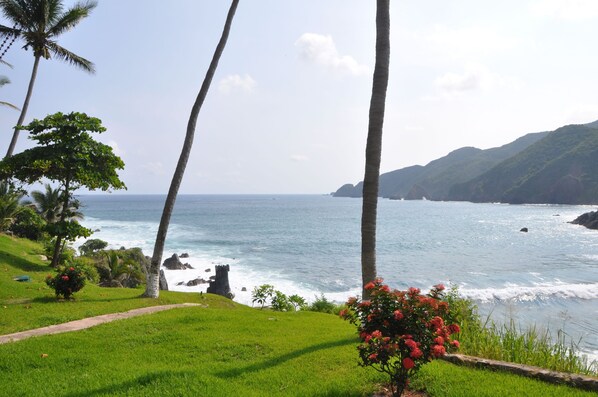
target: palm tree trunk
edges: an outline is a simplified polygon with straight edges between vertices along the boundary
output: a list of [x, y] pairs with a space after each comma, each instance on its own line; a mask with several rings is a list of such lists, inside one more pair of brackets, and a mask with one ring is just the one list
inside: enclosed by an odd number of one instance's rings
[[[386, 95], [389, 76], [390, 42], [390, 0], [377, 0], [376, 31], [376, 57], [370, 106], [368, 133], [366, 149], [365, 172], [363, 188], [362, 221], [361, 225], [362, 245], [361, 258], [363, 287], [377, 277], [376, 263], [376, 230], [379, 178], [382, 144], [382, 137]], [[369, 293], [363, 288], [363, 299], [369, 298]]]
[[[66, 219], [67, 214], [70, 200], [69, 191], [70, 180], [68, 178], [65, 183], [65, 188], [63, 196], [62, 210], [60, 215], [59, 224], [63, 224]], [[60, 256], [63, 246], [62, 244], [63, 236], [57, 234], [52, 259], [51, 266], [55, 268], [58, 266]]]
[[154, 298], [159, 298], [159, 274], [165, 241], [171, 216], [192, 146], [195, 132], [198, 115], [208, 92], [211, 83], [227, 41], [232, 23], [239, 1], [240, 0], [233, 0], [229, 9], [224, 28], [220, 39], [195, 102], [192, 108], [187, 127], [186, 135], [181, 153], [171, 183], [162, 214], [159, 227], [157, 234], [149, 271], [147, 277], [146, 291], [143, 296]]
[[27, 93], [20, 115], [14, 130], [12, 138], [5, 157], [11, 157], [14, 151], [19, 134], [19, 126], [21, 126], [24, 121], [32, 94], [36, 78], [40, 57], [38, 54], [35, 58]]

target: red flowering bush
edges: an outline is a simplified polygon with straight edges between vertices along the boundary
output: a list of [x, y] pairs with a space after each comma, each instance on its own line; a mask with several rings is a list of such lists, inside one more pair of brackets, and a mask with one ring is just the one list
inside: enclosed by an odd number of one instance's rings
[[53, 277], [52, 275], [48, 275], [45, 280], [47, 285], [54, 289], [57, 297], [62, 295], [65, 299], [69, 299], [72, 294], [82, 289], [85, 284], [85, 276], [80, 269], [71, 266], [69, 267], [61, 267], [57, 269], [57, 274]]
[[392, 290], [379, 278], [364, 287], [370, 294], [370, 300], [360, 300], [351, 297], [346, 304], [348, 308], [340, 313], [341, 317], [356, 325], [362, 342], [358, 347], [362, 366], [371, 366], [381, 372], [387, 373], [390, 377], [392, 390], [395, 396], [400, 396], [407, 385], [409, 378], [425, 363], [435, 358], [442, 356], [452, 349], [459, 348], [459, 342], [451, 337], [460, 331], [459, 324], [446, 324], [450, 317], [448, 302], [442, 300], [444, 286], [440, 284], [433, 287], [427, 295], [422, 295], [418, 288], [411, 288], [407, 291]]

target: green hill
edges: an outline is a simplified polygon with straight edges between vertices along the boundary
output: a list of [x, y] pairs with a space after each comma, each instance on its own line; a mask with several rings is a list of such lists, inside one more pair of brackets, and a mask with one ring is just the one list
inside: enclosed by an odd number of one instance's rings
[[457, 184], [451, 188], [448, 198], [452, 200], [458, 200], [478, 202], [534, 203], [575, 204], [598, 204], [598, 129], [592, 128], [596, 123], [586, 125], [570, 125], [558, 129], [514, 156], [505, 160], [488, 171], [465, 183]]
[[[500, 147], [483, 150], [472, 147], [464, 147], [456, 150], [441, 158], [435, 160], [424, 166], [416, 165], [385, 173], [380, 175], [380, 189], [379, 193], [380, 197], [398, 199], [402, 198], [411, 199], [420, 199], [424, 197], [433, 200], [446, 200], [449, 192], [453, 185], [466, 182], [482, 174], [501, 162], [518, 153], [545, 137], [548, 132], [528, 134], [510, 143]], [[348, 184], [344, 185], [333, 194], [336, 197], [362, 197], [362, 181], [355, 186]]]

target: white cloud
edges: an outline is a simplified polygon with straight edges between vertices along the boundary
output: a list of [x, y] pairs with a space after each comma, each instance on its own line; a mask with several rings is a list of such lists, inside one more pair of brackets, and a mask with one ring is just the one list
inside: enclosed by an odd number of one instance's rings
[[116, 141], [115, 141], [112, 140], [107, 143], [113, 150], [114, 154], [121, 157], [125, 154], [124, 150], [122, 150], [119, 146]]
[[500, 76], [488, 70], [484, 65], [478, 64], [469, 64], [462, 73], [448, 72], [436, 79], [435, 84], [446, 93], [451, 94], [458, 94], [466, 91], [481, 90], [490, 90], [499, 87], [517, 87], [517, 83], [512, 79]]
[[499, 51], [505, 51], [514, 48], [520, 44], [520, 40], [514, 37], [508, 36], [486, 27], [472, 27], [457, 29], [451, 29], [441, 25], [436, 25], [431, 33], [426, 36], [427, 40], [436, 46], [438, 51], [449, 55], [452, 57], [473, 56], [477, 57], [481, 54], [493, 53]]
[[567, 116], [563, 120], [562, 124], [583, 124], [591, 122], [598, 120], [598, 104], [594, 103], [595, 104], [583, 104], [571, 107], [566, 111]]
[[594, 0], [540, 0], [531, 4], [530, 9], [532, 15], [539, 17], [544, 17], [576, 21], [577, 20], [598, 18], [598, 1]]
[[255, 87], [256, 87], [257, 83], [250, 75], [246, 74], [243, 77], [237, 74], [233, 74], [235, 75], [230, 75], [220, 80], [218, 87], [219, 91], [224, 94], [228, 94], [235, 90], [240, 90], [246, 92], [252, 92]]
[[146, 170], [152, 174], [152, 175], [159, 176], [165, 175], [164, 165], [160, 162], [150, 162], [145, 164], [141, 167], [145, 170]]
[[305, 33], [295, 42], [295, 46], [299, 49], [299, 54], [300, 58], [306, 61], [315, 63], [325, 67], [335, 72], [339, 72], [357, 76], [368, 74], [369, 68], [365, 65], [360, 64], [352, 57], [348, 55], [340, 55], [332, 38], [329, 34], [328, 36], [312, 33]]
[[309, 160], [309, 158], [307, 156], [299, 154], [293, 154], [295, 155], [291, 155], [290, 159], [293, 161], [298, 162], [304, 162]]

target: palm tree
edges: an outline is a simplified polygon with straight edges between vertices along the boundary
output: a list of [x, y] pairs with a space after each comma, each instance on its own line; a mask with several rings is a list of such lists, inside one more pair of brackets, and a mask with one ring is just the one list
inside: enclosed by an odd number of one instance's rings
[[6, 182], [0, 182], [0, 231], [6, 231], [13, 223], [16, 216], [25, 208], [21, 205], [20, 201], [24, 194], [24, 193], [14, 189]]
[[173, 176], [162, 214], [157, 234], [150, 266], [147, 277], [146, 291], [143, 296], [155, 298], [159, 298], [159, 274], [165, 241], [171, 216], [192, 146], [198, 115], [208, 92], [211, 83], [227, 41], [232, 23], [239, 1], [240, 0], [233, 0], [229, 9], [224, 28], [220, 39], [195, 102], [192, 108], [187, 127], [186, 135], [181, 153]]
[[[38, 212], [47, 223], [52, 224], [58, 222], [62, 211], [63, 195], [59, 188], [53, 189], [50, 184], [45, 184], [45, 192], [39, 191], [32, 191], [30, 195]], [[67, 209], [67, 220], [79, 219], [83, 219], [83, 215], [79, 210], [79, 202], [76, 200], [71, 200]]]
[[366, 148], [365, 173], [363, 185], [363, 197], [361, 231], [362, 239], [361, 257], [363, 290], [363, 297], [368, 299], [369, 293], [365, 288], [366, 284], [374, 280], [377, 274], [376, 265], [376, 228], [378, 193], [382, 143], [382, 137], [386, 95], [389, 76], [390, 42], [390, 0], [377, 0], [376, 29], [376, 56], [369, 115], [368, 135]]
[[[0, 76], [0, 87], [10, 83], [10, 81], [8, 78], [4, 76]], [[20, 110], [16, 106], [10, 103], [4, 101], [0, 101], [0, 105], [10, 107], [16, 110]], [[0, 64], [3, 64], [12, 67], [11, 65], [4, 61], [0, 59]]]
[[25, 41], [24, 49], [32, 49], [34, 57], [34, 63], [28, 88], [24, 103], [5, 157], [10, 157], [14, 150], [19, 134], [19, 126], [23, 125], [37, 74], [40, 58], [49, 59], [53, 57], [65, 61], [90, 73], [94, 73], [94, 65], [89, 61], [73, 53], [61, 46], [56, 41], [57, 37], [76, 26], [82, 19], [88, 16], [90, 12], [96, 5], [95, 0], [76, 4], [71, 8], [63, 12], [62, 0], [0, 0], [0, 9], [6, 18], [14, 24], [13, 28], [0, 24], [0, 34], [8, 36], [13, 35]]

